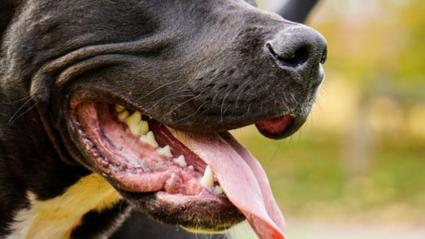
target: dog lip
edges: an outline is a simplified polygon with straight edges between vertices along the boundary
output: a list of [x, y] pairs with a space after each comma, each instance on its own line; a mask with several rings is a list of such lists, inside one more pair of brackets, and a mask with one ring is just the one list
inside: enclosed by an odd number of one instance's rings
[[[119, 94], [106, 90], [89, 88], [91, 89], [78, 89], [72, 92], [70, 99], [70, 106], [71, 110], [75, 109], [81, 102], [86, 101], [101, 102], [113, 105], [120, 105], [131, 111], [138, 111], [145, 116], [158, 122], [178, 130], [182, 130], [197, 133], [213, 133], [224, 132], [253, 125], [264, 120], [282, 116], [284, 115], [281, 110], [253, 113], [249, 115], [242, 115], [235, 117], [227, 117], [224, 122], [220, 122], [220, 118], [216, 117], [211, 117], [205, 116], [205, 120], [201, 121], [188, 121], [174, 120], [173, 118], [165, 119], [159, 116], [148, 107], [141, 106], [141, 104]], [[275, 139], [281, 139], [289, 136], [296, 132], [302, 125], [305, 119], [299, 115], [291, 114], [295, 119], [293, 124], [287, 129], [286, 134], [280, 135], [274, 135], [264, 132], [264, 136]]]
[[[256, 125], [257, 128], [262, 135], [268, 138], [275, 139], [283, 139], [288, 137], [295, 133], [304, 123], [307, 117], [298, 114], [287, 112], [289, 113], [277, 113], [275, 112], [263, 113], [250, 117], [250, 119], [240, 118], [239, 119], [233, 118], [224, 125], [224, 123], [218, 127], [210, 127], [204, 123], [201, 128], [196, 122], [196, 124], [180, 122], [168, 121], [159, 118], [153, 117], [149, 110], [137, 103], [136, 103], [129, 99], [116, 94], [115, 93], [102, 90], [98, 91], [93, 95], [93, 90], [80, 90], [82, 89], [73, 92], [70, 102], [71, 109], [74, 109], [78, 106], [79, 102], [87, 101], [102, 102], [114, 105], [117, 104], [122, 106], [127, 109], [140, 112], [144, 115], [158, 122], [178, 130], [182, 130], [190, 132], [212, 133], [223, 132], [251, 125]], [[292, 117], [293, 119], [292, 123], [288, 125], [285, 129], [278, 133], [271, 133], [258, 127], [260, 122], [262, 122], [285, 116], [286, 115]]]

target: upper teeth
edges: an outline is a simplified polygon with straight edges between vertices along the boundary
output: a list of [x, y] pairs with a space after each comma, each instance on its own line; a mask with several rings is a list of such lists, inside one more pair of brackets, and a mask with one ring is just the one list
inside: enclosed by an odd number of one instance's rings
[[[142, 116], [141, 112], [136, 111], [132, 114], [130, 116], [130, 113], [121, 106], [116, 104], [115, 109], [118, 113], [119, 111], [118, 118], [119, 120], [127, 125], [131, 133], [136, 136], [141, 136], [140, 139], [143, 142], [150, 145], [155, 148], [159, 146], [155, 139], [154, 135], [152, 131], [149, 131], [149, 125], [147, 121], [142, 120]], [[172, 154], [167, 152], [167, 149], [163, 149], [161, 152], [167, 156]]]
[[125, 122], [125, 121], [129, 116], [129, 112], [125, 110], [126, 111], [123, 111], [118, 114], [118, 118], [121, 122]]
[[141, 113], [139, 112], [134, 112], [131, 116], [126, 119], [125, 121], [129, 128], [132, 134], [133, 134], [137, 136], [144, 135], [144, 134], [148, 133], [149, 129], [148, 123], [147, 121], [143, 121], [141, 117]]
[[125, 110], [125, 108], [123, 106], [119, 105], [115, 105], [115, 110], [119, 113]]

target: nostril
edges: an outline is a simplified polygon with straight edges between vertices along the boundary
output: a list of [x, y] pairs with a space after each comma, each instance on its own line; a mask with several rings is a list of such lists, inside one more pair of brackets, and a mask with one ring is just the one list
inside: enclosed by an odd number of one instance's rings
[[306, 26], [297, 25], [288, 27], [278, 32], [271, 40], [267, 42], [265, 46], [267, 53], [273, 57], [273, 59], [278, 66], [286, 70], [294, 70], [298, 73], [302, 73], [309, 72], [320, 64], [325, 63], [327, 56], [327, 46], [325, 38], [318, 32]]
[[309, 57], [309, 48], [306, 46], [302, 46], [292, 51], [289, 51], [282, 54], [278, 54], [270, 43], [267, 43], [267, 47], [270, 53], [275, 59], [279, 65], [293, 68], [297, 68], [298, 66], [302, 65], [308, 61]]

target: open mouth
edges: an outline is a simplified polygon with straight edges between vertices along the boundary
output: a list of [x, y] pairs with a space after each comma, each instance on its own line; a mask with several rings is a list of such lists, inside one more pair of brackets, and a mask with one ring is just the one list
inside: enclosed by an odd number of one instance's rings
[[[227, 132], [220, 132], [205, 134], [181, 131], [169, 127], [138, 111], [130, 110], [118, 105], [90, 101], [71, 103], [71, 124], [69, 125], [71, 134], [81, 152], [89, 159], [92, 167], [106, 178], [122, 193], [128, 198], [135, 198], [135, 205], [158, 219], [169, 218], [164, 221], [192, 228], [224, 230], [246, 218], [260, 238], [285, 238], [284, 231], [285, 223], [278, 206], [273, 197], [267, 177], [257, 160]], [[263, 134], [272, 136], [281, 134], [291, 127], [293, 120], [292, 116], [288, 115], [258, 122], [257, 127]], [[137, 198], [145, 198], [138, 202]]]

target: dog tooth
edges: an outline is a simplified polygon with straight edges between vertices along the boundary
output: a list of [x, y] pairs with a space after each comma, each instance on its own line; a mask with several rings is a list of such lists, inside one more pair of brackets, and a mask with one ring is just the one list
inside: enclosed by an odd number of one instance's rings
[[159, 146], [155, 139], [155, 137], [152, 131], [149, 131], [146, 135], [142, 135], [140, 138], [141, 141], [152, 146], [152, 147], [157, 148]]
[[126, 122], [132, 134], [138, 136], [140, 135], [140, 127], [141, 117], [141, 113], [136, 111], [131, 116], [126, 119]]
[[116, 112], [120, 113], [124, 111], [126, 109], [122, 106], [117, 104], [116, 106], [115, 104], [115, 108]]
[[139, 126], [139, 131], [140, 135], [144, 135], [148, 133], [149, 131], [149, 125], [147, 121], [142, 121], [144, 120], [140, 121]]
[[208, 189], [212, 189], [214, 185], [214, 180], [213, 173], [210, 166], [208, 165], [206, 168], [203, 176], [200, 180], [200, 185]]
[[194, 170], [194, 166], [190, 165], [189, 164], [188, 169], [193, 171]]
[[[180, 156], [174, 159], [173, 158], [173, 162], [177, 164], [182, 167], [186, 167], [187, 165], [184, 155], [180, 155]], [[194, 166], [190, 166], [188, 167], [192, 167]]]
[[118, 117], [119, 121], [124, 122], [125, 122], [128, 117], [129, 117], [129, 112], [125, 110], [121, 112], [118, 114]]
[[141, 113], [137, 111], [135, 112], [128, 118], [127, 119], [126, 121], [128, 124], [137, 123], [141, 121]]
[[157, 151], [160, 155], [167, 157], [171, 157], [173, 156], [171, 152], [170, 146], [167, 145], [161, 148], [158, 148]]
[[213, 192], [213, 193], [218, 195], [223, 194], [223, 190], [221, 186], [218, 185], [214, 187]]

